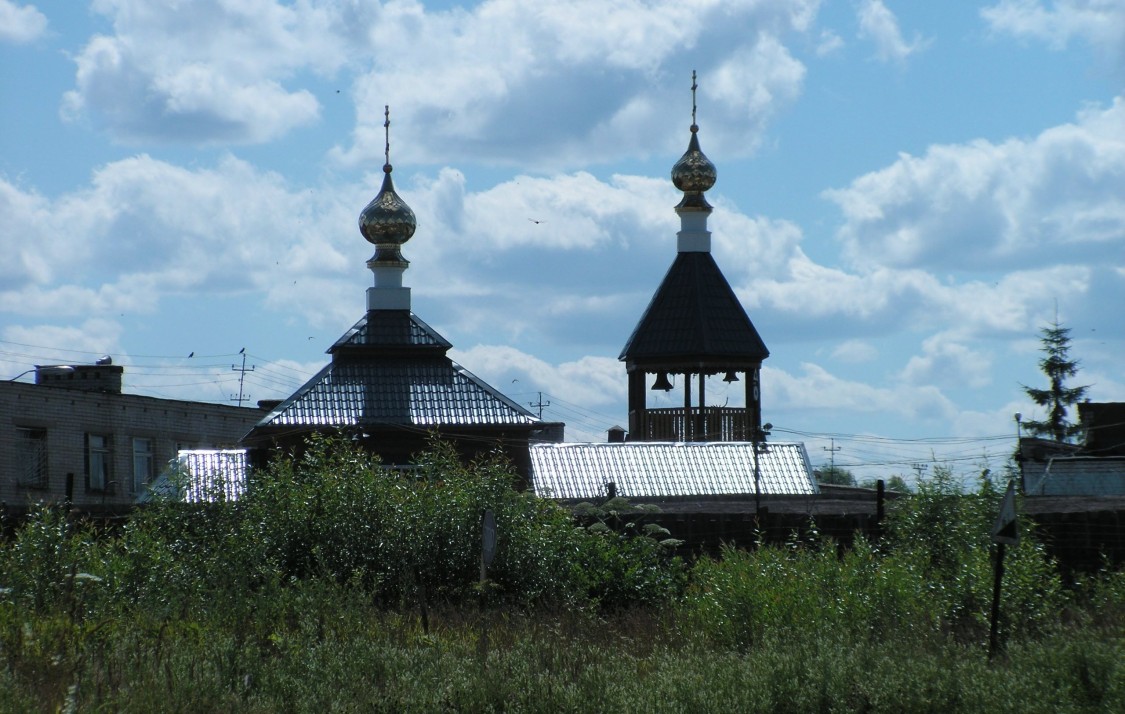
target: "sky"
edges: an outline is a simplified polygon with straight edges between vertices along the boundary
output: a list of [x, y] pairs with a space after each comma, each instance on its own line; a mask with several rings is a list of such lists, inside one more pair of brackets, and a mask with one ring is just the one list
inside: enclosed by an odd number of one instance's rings
[[[1071, 330], [1071, 352], [1092, 401], [1125, 401], [1125, 4], [1117, 0], [998, 0], [936, 4], [891, 0], [686, 0], [421, 2], [410, 0], [203, 0], [156, 3], [145, 0], [0, 0], [0, 370], [9, 380], [39, 364], [91, 363], [105, 354], [124, 367], [127, 392], [224, 403], [287, 397], [330, 360], [325, 350], [364, 314], [371, 251], [355, 221], [382, 181], [385, 105], [391, 106], [390, 151], [398, 193], [415, 210], [419, 229], [403, 249], [415, 313], [451, 341], [453, 359], [544, 419], [566, 422], [569, 441], [604, 441], [606, 428], [627, 424], [625, 367], [617, 357], [675, 256], [678, 194], [668, 174], [690, 139], [692, 70], [698, 71], [698, 138], [719, 174], [709, 194], [714, 255], [772, 354], [762, 367], [763, 415], [778, 441], [804, 441], [814, 467], [834, 463], [863, 478], [925, 475], [941, 463], [967, 479], [984, 468], [1001, 471], [1016, 439], [1015, 413], [1043, 419], [1020, 385], [1041, 387], [1039, 330], [1056, 320]], [[712, 378], [707, 404], [739, 406], [742, 388]], [[675, 392], [651, 392], [650, 406], [683, 403]]]

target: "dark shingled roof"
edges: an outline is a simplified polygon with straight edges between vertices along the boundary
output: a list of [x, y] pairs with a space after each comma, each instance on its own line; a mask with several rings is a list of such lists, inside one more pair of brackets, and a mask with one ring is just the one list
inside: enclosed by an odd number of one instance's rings
[[618, 358], [631, 364], [649, 364], [682, 361], [731, 364], [759, 363], [769, 356], [769, 351], [710, 253], [706, 252], [680, 252], [676, 258]]
[[349, 347], [373, 347], [381, 350], [422, 349], [431, 348], [439, 350], [443, 354], [452, 346], [449, 342], [418, 317], [408, 310], [379, 310], [368, 312], [327, 351], [333, 353]]

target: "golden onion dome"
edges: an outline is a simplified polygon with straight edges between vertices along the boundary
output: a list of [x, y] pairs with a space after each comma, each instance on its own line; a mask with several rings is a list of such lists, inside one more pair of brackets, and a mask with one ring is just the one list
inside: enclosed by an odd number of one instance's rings
[[381, 190], [359, 215], [359, 229], [366, 240], [375, 245], [388, 244], [400, 245], [411, 238], [417, 227], [415, 214], [402, 198], [396, 194], [391, 176], [392, 168], [390, 164], [386, 164], [383, 169], [385, 174]]
[[697, 135], [698, 129], [697, 125], [691, 124], [691, 137], [688, 149], [674, 166], [671, 172], [672, 180], [676, 188], [684, 192], [684, 196], [677, 209], [711, 210], [711, 206], [702, 195], [716, 183], [717, 173], [715, 166], [701, 151]]
[[380, 191], [359, 215], [359, 230], [366, 240], [376, 246], [376, 253], [368, 264], [394, 264], [405, 267], [408, 263], [400, 252], [400, 246], [412, 237], [417, 227], [415, 214], [395, 191], [391, 175], [393, 170], [389, 156], [389, 105], [385, 109], [385, 119], [384, 126], [386, 135], [385, 162], [383, 167], [384, 177]]

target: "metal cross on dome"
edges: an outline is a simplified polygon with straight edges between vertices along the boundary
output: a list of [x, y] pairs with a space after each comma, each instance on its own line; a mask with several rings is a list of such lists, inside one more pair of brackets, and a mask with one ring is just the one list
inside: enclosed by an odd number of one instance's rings
[[390, 166], [389, 155], [389, 129], [390, 125], [389, 114], [389, 105], [385, 105], [385, 120], [384, 124], [385, 132], [385, 162], [386, 166]]
[[696, 80], [696, 71], [693, 69], [692, 76], [692, 84], [691, 88], [692, 94], [692, 129], [696, 129], [696, 91], [698, 87]]

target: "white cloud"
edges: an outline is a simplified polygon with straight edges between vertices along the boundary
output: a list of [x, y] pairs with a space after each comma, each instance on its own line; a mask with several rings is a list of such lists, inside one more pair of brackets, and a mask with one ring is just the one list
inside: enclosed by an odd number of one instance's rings
[[1039, 0], [1003, 0], [997, 4], [981, 9], [981, 15], [994, 31], [1007, 33], [1015, 36], [1040, 40], [1055, 49], [1064, 49], [1073, 37], [1083, 39], [1120, 60], [1125, 58], [1125, 5], [1117, 0], [1052, 0], [1048, 6]]
[[874, 360], [878, 357], [878, 350], [872, 345], [865, 341], [857, 339], [849, 339], [837, 345], [831, 353], [833, 358], [840, 361], [848, 363], [859, 363], [870, 362]]
[[[362, 239], [340, 227], [353, 225], [364, 188], [305, 191], [290, 189], [278, 175], [260, 172], [246, 162], [228, 156], [212, 169], [187, 170], [143, 155], [109, 164], [95, 172], [89, 187], [50, 200], [0, 179], [0, 202], [9, 218], [0, 228], [0, 247], [20, 260], [6, 262], [0, 273], [0, 309], [26, 315], [81, 315], [108, 311], [149, 312], [162, 296], [195, 292], [213, 294], [261, 292], [271, 306], [292, 308], [309, 315], [330, 315], [344, 288], [337, 284], [340, 273], [352, 267], [343, 255]], [[309, 286], [292, 284], [299, 279], [315, 283]]]
[[627, 390], [624, 364], [611, 357], [589, 356], [555, 365], [511, 347], [500, 345], [477, 345], [465, 350], [451, 349], [450, 356], [467, 369], [527, 408], [529, 403], [538, 399], [540, 391], [545, 393], [544, 400], [553, 403], [544, 413], [544, 419], [567, 421], [566, 436], [568, 441], [605, 441], [607, 428], [626, 420], [624, 408]]
[[[403, 157], [412, 164], [482, 158], [492, 162], [553, 169], [588, 163], [592, 154], [611, 158], [666, 150], [684, 140], [667, 122], [668, 107], [681, 106], [686, 127], [689, 107], [687, 66], [701, 69], [701, 96], [714, 145], [742, 155], [753, 150], [765, 121], [799, 94], [805, 68], [785, 49], [784, 37], [809, 31], [820, 0], [703, 0], [687, 5], [676, 0], [528, 4], [519, 0], [489, 0], [467, 8], [435, 10], [409, 0], [364, 4], [309, 0], [291, 3], [268, 0], [153, 3], [142, 0], [99, 0], [93, 7], [113, 22], [113, 33], [93, 37], [77, 56], [76, 87], [64, 96], [64, 117], [90, 116], [120, 141], [204, 144], [265, 143], [319, 119], [323, 101], [298, 85], [308, 73], [350, 84], [357, 107], [352, 146], [336, 148], [334, 157], [351, 165], [380, 160], [383, 147], [383, 106], [392, 105]], [[669, 72], [684, 73], [676, 91], [665, 78]]]
[[839, 35], [832, 31], [828, 30], [822, 30], [818, 39], [816, 47], [816, 52], [817, 56], [825, 56], [833, 53], [840, 49], [844, 46], [844, 41]]
[[[814, 0], [703, 0], [689, 5], [675, 0], [530, 4], [517, 0], [496, 0], [469, 8], [434, 13], [417, 4], [391, 3], [381, 7], [369, 33], [374, 66], [356, 81], [357, 123], [351, 146], [338, 148], [335, 157], [350, 164], [379, 160], [383, 145], [382, 108], [391, 104], [408, 162], [479, 160], [550, 170], [591, 163], [591, 155], [608, 160], [680, 147], [687, 140], [667, 122], [669, 107], [682, 107], [683, 127], [689, 122], [688, 67], [699, 68], [701, 119], [714, 146], [731, 155], [752, 152], [763, 121], [798, 95], [804, 70], [781, 43], [786, 34], [807, 32], [819, 4]], [[679, 85], [666, 77], [682, 75]]]
[[[363, 304], [363, 288], [373, 280], [363, 263], [373, 250], [355, 228], [356, 215], [376, 191], [381, 176], [371, 175], [359, 185], [291, 186], [282, 178], [229, 155], [212, 167], [187, 169], [143, 155], [110, 163], [96, 171], [87, 187], [50, 199], [0, 178], [0, 205], [8, 219], [0, 227], [0, 248], [15, 259], [0, 265], [0, 310], [29, 317], [49, 315], [72, 318], [90, 314], [150, 312], [171, 295], [242, 295], [273, 310], [301, 317], [316, 326], [350, 324]], [[475, 326], [502, 326], [508, 336], [568, 329], [578, 343], [591, 318], [640, 310], [652, 287], [621, 278], [619, 268], [625, 259], [657, 278], [675, 249], [675, 192], [668, 181], [616, 175], [607, 184], [583, 173], [545, 178], [521, 177], [478, 192], [466, 191], [461, 173], [448, 167], [433, 177], [401, 177], [399, 191], [419, 214], [419, 231], [403, 251], [413, 263], [405, 278], [419, 300], [436, 300], [443, 305], [439, 318], [466, 332]], [[550, 268], [527, 268], [550, 255]]]
[[[672, 234], [675, 215], [667, 206], [674, 205], [676, 192], [668, 180], [616, 175], [607, 184], [584, 172], [546, 177], [520, 176], [476, 194], [466, 197], [454, 219], [466, 235], [475, 237], [478, 248], [508, 250], [524, 247], [551, 250], [591, 249], [611, 241], [628, 244], [630, 236], [647, 229]], [[651, 210], [663, 200], [664, 210]], [[448, 217], [449, 210], [438, 212]]]
[[934, 386], [901, 384], [892, 388], [882, 387], [843, 379], [812, 363], [801, 363], [802, 374], [794, 375], [778, 369], [763, 367], [763, 403], [770, 405], [771, 409], [787, 414], [802, 413], [824, 411], [845, 414], [868, 414], [875, 413], [929, 421], [949, 419], [957, 412], [955, 405]]
[[[770, 219], [762, 216], [751, 217], [741, 213], [728, 201], [720, 196], [714, 196], [716, 209], [708, 225], [712, 232], [713, 252], [728, 278], [736, 284], [742, 279], [755, 282], [764, 276], [783, 274], [793, 258], [804, 256], [799, 247], [804, 235], [799, 226], [791, 221]], [[746, 291], [749, 304], [756, 304], [756, 295], [748, 285]]]
[[0, 232], [0, 250], [8, 258], [0, 263], [0, 288], [22, 287], [32, 283], [41, 283], [49, 280], [52, 274], [50, 249], [56, 241], [29, 241], [26, 237], [35, 235], [35, 227], [49, 218], [50, 206], [48, 200], [32, 191], [26, 191], [0, 178], [0, 213], [6, 217]]
[[826, 191], [824, 195], [842, 208], [846, 220], [837, 234], [851, 263], [868, 269], [874, 266], [947, 268], [980, 272], [999, 265], [1036, 267], [1079, 262], [1102, 254], [1107, 244], [1120, 242], [1125, 234], [1125, 198], [1119, 189], [1125, 182], [1125, 99], [1118, 97], [1109, 108], [1082, 111], [1075, 123], [1052, 127], [1030, 141], [1012, 139], [999, 145], [980, 140], [968, 144], [931, 146], [922, 158], [904, 154], [891, 166], [855, 179], [848, 188]]
[[872, 40], [876, 48], [876, 55], [880, 60], [902, 62], [911, 55], [925, 48], [930, 43], [916, 34], [913, 40], [908, 42], [903, 38], [897, 18], [884, 4], [882, 0], [864, 0], [857, 10], [860, 27], [860, 38]]
[[20, 44], [29, 43], [43, 36], [46, 31], [48, 24], [47, 18], [33, 5], [19, 5], [11, 0], [0, 0], [0, 43]]
[[5, 342], [23, 345], [35, 350], [35, 357], [39, 364], [52, 364], [89, 363], [91, 355], [113, 355], [122, 353], [120, 340], [124, 331], [121, 325], [115, 321], [102, 318], [90, 318], [75, 326], [41, 325], [28, 326], [16, 325], [5, 327], [0, 334]]
[[280, 3], [269, 0], [246, 0], [238, 3], [216, 0], [188, 3], [152, 3], [145, 0], [99, 0], [93, 8], [113, 21], [113, 36], [94, 36], [77, 56], [76, 88], [64, 95], [64, 116], [75, 117], [90, 113], [117, 138], [126, 142], [249, 143], [268, 141], [319, 118], [319, 102], [307, 89], [286, 89], [285, 82], [304, 70], [329, 75], [349, 61], [350, 41], [347, 24], [354, 19], [349, 7], [317, 2]]
[[958, 341], [958, 336], [947, 331], [928, 337], [923, 344], [923, 354], [912, 357], [902, 372], [902, 379], [913, 385], [935, 384], [950, 387], [968, 386], [974, 388], [986, 387], [990, 382], [991, 361], [989, 356]]

